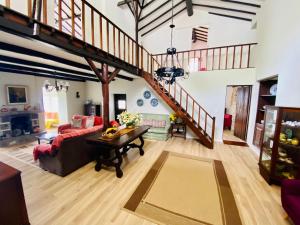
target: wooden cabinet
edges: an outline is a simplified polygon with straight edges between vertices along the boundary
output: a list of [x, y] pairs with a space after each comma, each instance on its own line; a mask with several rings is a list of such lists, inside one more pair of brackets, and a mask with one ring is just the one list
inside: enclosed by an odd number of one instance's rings
[[253, 144], [256, 146], [261, 146], [262, 142], [263, 126], [263, 124], [258, 123], [257, 122], [255, 126], [254, 137]]
[[280, 184], [282, 179], [289, 179], [300, 178], [300, 143], [299, 145], [300, 137], [300, 108], [293, 108], [281, 107], [267, 106], [264, 121], [265, 119], [263, 134], [260, 156], [259, 163], [260, 173], [270, 185], [272, 183]]
[[20, 174], [21, 172], [1, 162], [0, 163], [0, 224], [7, 225], [30, 225], [28, 218], [26, 206], [25, 201]]
[[276, 93], [271, 92], [271, 87], [275, 85], [277, 85], [277, 77], [273, 77], [273, 78], [266, 80], [261, 81], [260, 84], [258, 100], [257, 112], [256, 117], [256, 123], [254, 136], [253, 143], [256, 146], [260, 148], [262, 143], [261, 140], [261, 135], [264, 119], [265, 114], [266, 106], [273, 106], [275, 105], [276, 97]]

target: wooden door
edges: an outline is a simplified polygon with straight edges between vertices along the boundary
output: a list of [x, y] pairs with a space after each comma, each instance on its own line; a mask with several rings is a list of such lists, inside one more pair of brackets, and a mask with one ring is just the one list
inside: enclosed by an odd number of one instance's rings
[[234, 135], [239, 138], [245, 141], [247, 137], [248, 121], [250, 107], [251, 91], [251, 87], [249, 86], [240, 86], [242, 87], [238, 87], [237, 91], [236, 104], [236, 114], [235, 118]]

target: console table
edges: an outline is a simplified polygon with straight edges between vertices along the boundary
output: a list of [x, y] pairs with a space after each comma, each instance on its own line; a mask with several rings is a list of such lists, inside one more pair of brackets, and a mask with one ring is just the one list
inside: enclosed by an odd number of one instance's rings
[[[101, 139], [102, 133], [93, 136], [86, 139], [87, 143], [92, 144], [97, 146], [98, 151], [97, 151], [95, 171], [100, 171], [103, 164], [107, 166], [114, 166], [116, 170], [116, 176], [120, 179], [123, 175], [121, 168], [120, 169], [123, 160], [122, 155], [126, 154], [130, 149], [134, 148], [138, 148], [141, 156], [144, 155], [143, 144], [144, 146], [144, 141], [142, 135], [146, 133], [151, 126], [140, 126], [126, 134], [111, 140], [105, 140]], [[137, 139], [139, 139], [141, 143], [138, 145], [132, 142]]]
[[0, 224], [19, 225], [30, 225], [28, 218], [27, 212], [24, 195], [21, 180], [20, 171], [1, 162], [0, 163], [0, 220]]

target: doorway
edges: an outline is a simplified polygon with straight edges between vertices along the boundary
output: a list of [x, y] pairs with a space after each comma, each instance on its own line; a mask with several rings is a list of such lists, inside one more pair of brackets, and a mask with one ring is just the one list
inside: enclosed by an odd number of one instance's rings
[[47, 130], [56, 129], [59, 124], [63, 124], [68, 122], [67, 100], [66, 92], [60, 91], [62, 92], [57, 92], [56, 90], [48, 91], [44, 88], [43, 89], [43, 103], [45, 115], [45, 126]]
[[117, 120], [117, 116], [122, 113], [122, 112], [127, 110], [127, 101], [126, 94], [114, 94], [114, 108], [115, 116], [115, 120]]
[[251, 100], [251, 96], [252, 86], [241, 85], [239, 86], [227, 86], [226, 95], [226, 101], [224, 113], [223, 139], [224, 144], [227, 144], [243, 146], [248, 146], [246, 142], [247, 138], [248, 125], [250, 108]]

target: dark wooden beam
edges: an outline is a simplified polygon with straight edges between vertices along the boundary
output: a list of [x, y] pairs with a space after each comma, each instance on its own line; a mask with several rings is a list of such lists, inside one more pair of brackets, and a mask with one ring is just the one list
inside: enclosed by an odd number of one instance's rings
[[253, 15], [256, 15], [256, 13], [254, 12], [243, 10], [230, 8], [224, 7], [215, 6], [211, 5], [203, 4], [193, 4], [193, 5], [198, 7], [209, 8], [221, 10], [236, 12], [241, 13]]
[[207, 34], [209, 32], [207, 31], [202, 30], [200, 29], [194, 28], [195, 31], [198, 32]]
[[210, 28], [207, 27], [199, 26], [199, 28], [207, 30]]
[[[165, 11], [158, 16], [157, 17], [146, 24], [139, 28], [139, 32], [140, 31], [150, 25], [154, 22], [156, 21], [168, 13], [172, 10], [172, 6], [171, 8]], [[173, 9], [177, 8], [178, 6], [185, 2], [185, 0], [183, 0], [179, 2], [173, 6]]]
[[157, 0], [152, 0], [150, 1], [143, 6], [143, 10], [144, 9], [150, 5]]
[[[89, 58], [85, 58], [91, 69], [93, 71], [100, 81], [102, 83], [106, 82], [106, 80], [105, 80], [100, 72], [95, 65], [93, 61]], [[103, 74], [103, 71], [102, 72]]]
[[2, 61], [19, 64], [27, 66], [31, 66], [43, 68], [49, 69], [55, 71], [59, 71], [71, 74], [82, 76], [91, 77], [96, 78], [94, 74], [87, 73], [85, 72], [81, 72], [76, 70], [68, 69], [62, 67], [49, 65], [49, 64], [40, 63], [32, 61], [16, 58], [13, 57], [0, 55], [0, 60]]
[[102, 69], [102, 74], [104, 82], [102, 82], [102, 87], [103, 105], [103, 115], [104, 129], [107, 129], [109, 126], [109, 84], [108, 80], [109, 80], [108, 70], [108, 66], [107, 64], [103, 64]]
[[192, 0], [184, 0], [186, 1], [186, 5], [188, 16], [192, 16], [193, 14], [193, 5]]
[[[86, 70], [90, 70], [90, 66], [76, 62], [63, 58], [52, 55], [42, 52], [37, 51], [27, 48], [21, 47], [19, 46], [6, 43], [0, 42], [0, 49], [3, 50], [20, 54], [23, 54], [29, 56], [36, 57], [52, 61], [70, 66]], [[87, 73], [55, 66], [50, 65], [31, 61], [7, 56], [2, 56], [1, 54], [0, 58], [4, 61], [21, 64], [32, 66], [42, 67], [54, 70], [56, 70], [68, 73], [72, 73], [85, 76], [92, 75], [94, 74], [91, 74]], [[134, 80], [133, 79], [124, 75], [118, 74], [117, 78], [124, 79], [130, 81]], [[101, 69], [98, 68], [98, 70], [101, 74]]]
[[235, 16], [223, 14], [210, 12], [208, 13], [214, 15], [218, 16], [225, 17], [233, 19], [241, 20], [250, 22], [253, 20], [249, 18]]
[[[170, 17], [168, 18], [151, 29], [142, 34], [141, 36], [143, 36], [151, 32], [160, 26], [169, 21], [172, 17]], [[184, 7], [184, 8], [180, 10], [176, 13], [174, 14], [174, 18], [175, 17], [181, 13], [185, 10], [186, 10], [186, 7]]]
[[31, 71], [23, 70], [19, 70], [12, 67], [10, 67], [0, 66], [0, 72], [15, 73], [13, 74], [27, 75], [39, 77], [42, 77], [65, 80], [81, 82], [85, 82], [85, 80], [83, 79], [77, 78], [79, 79], [74, 78], [70, 78], [65, 76], [64, 77], [58, 76], [54, 76], [53, 74], [45, 73], [40, 73]]
[[243, 5], [254, 7], [258, 8], [262, 8], [261, 7], [260, 5], [246, 2], [239, 1], [233, 0], [222, 0], [220, 1], [231, 3]]
[[120, 69], [115, 69], [111, 74], [109, 77], [108, 83], [109, 82], [110, 84], [111, 81], [115, 79], [115, 78], [118, 74], [120, 71]]
[[154, 13], [158, 10], [165, 6], [167, 4], [171, 2], [171, 0], [168, 0], [166, 1], [160, 5], [150, 12], [141, 18], [140, 17], [140, 21], [141, 21], [148, 17]]
[[117, 3], [119, 4], [116, 5], [120, 6], [130, 3], [136, 0], [123, 0]]
[[29, 71], [38, 73], [43, 74], [41, 73], [48, 74], [61, 77], [72, 78], [80, 80], [86, 80], [95, 81], [96, 79], [96, 77], [86, 77], [76, 76], [72, 74], [64, 73], [56, 71], [52, 71], [41, 69], [31, 67], [27, 67], [23, 66], [10, 64], [6, 63], [0, 63], [0, 66], [3, 68], [10, 68], [22, 71]]

